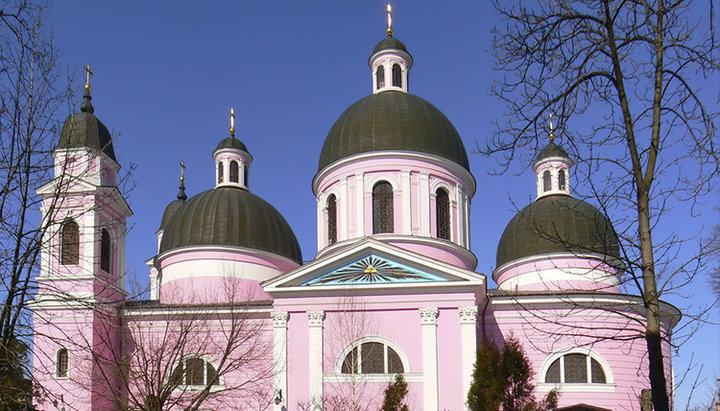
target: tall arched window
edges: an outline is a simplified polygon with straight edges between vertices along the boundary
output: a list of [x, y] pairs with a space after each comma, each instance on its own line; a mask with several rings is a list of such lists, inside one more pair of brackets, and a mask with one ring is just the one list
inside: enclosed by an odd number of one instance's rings
[[439, 188], [436, 192], [436, 210], [437, 238], [450, 240], [450, 213], [449, 194], [445, 189]]
[[376, 74], [376, 88], [379, 89], [383, 87], [385, 82], [384, 76], [384, 66], [381, 65], [377, 67]]
[[561, 190], [565, 190], [566, 188], [566, 180], [565, 171], [563, 170], [559, 170], [558, 175], [558, 188]]
[[401, 359], [395, 350], [388, 345], [381, 342], [371, 341], [369, 342], [364, 342], [353, 347], [343, 360], [341, 367], [341, 374], [397, 374], [405, 372]]
[[111, 240], [109, 231], [106, 229], [102, 229], [101, 234], [100, 260], [100, 268], [107, 273], [112, 274], [111, 267]]
[[603, 384], [607, 382], [605, 373], [600, 363], [594, 358], [588, 355], [579, 353], [569, 353], [557, 358], [548, 368], [545, 374], [544, 383], [588, 384], [586, 383], [599, 383]]
[[327, 207], [328, 225], [327, 225], [328, 243], [329, 245], [334, 244], [337, 240], [337, 210], [336, 197], [333, 193], [328, 198], [327, 203]]
[[220, 380], [216, 368], [209, 362], [198, 356], [191, 356], [182, 359], [173, 371], [171, 378], [174, 385], [202, 386], [213, 385], [220, 385]]
[[543, 191], [550, 191], [551, 189], [551, 175], [550, 171], [545, 171], [543, 175]]
[[393, 192], [392, 187], [389, 182], [382, 181], [375, 184], [372, 191], [373, 213], [373, 233], [392, 233], [394, 230], [393, 223]]
[[70, 219], [68, 219], [63, 224], [61, 230], [61, 265], [77, 265], [79, 262], [79, 228], [77, 223]]
[[61, 378], [68, 378], [69, 360], [69, 356], [67, 348], [61, 348], [57, 351], [56, 358], [56, 377]]
[[249, 188], [248, 170], [248, 166], [246, 163], [243, 168], [243, 174], [244, 174], [243, 178], [244, 186], [248, 188]]
[[223, 183], [224, 181], [224, 167], [223, 162], [218, 162], [218, 168], [217, 172], [218, 178], [217, 177], [218, 183]]
[[393, 86], [400, 87], [401, 87], [402, 77], [401, 72], [402, 72], [401, 68], [399, 64], [394, 64], [392, 68], [392, 80]]
[[238, 183], [239, 171], [239, 166], [237, 162], [233, 160], [233, 161], [230, 162], [229, 177], [230, 182], [237, 183]]

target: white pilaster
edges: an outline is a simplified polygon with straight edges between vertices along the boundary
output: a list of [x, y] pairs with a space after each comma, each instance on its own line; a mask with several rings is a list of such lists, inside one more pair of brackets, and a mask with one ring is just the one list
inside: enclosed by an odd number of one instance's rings
[[429, 175], [424, 173], [420, 175], [420, 235], [428, 237], [430, 236], [430, 198]]
[[478, 310], [477, 306], [470, 306], [468, 307], [459, 307], [458, 310], [460, 318], [461, 334], [461, 341], [462, 377], [462, 388], [463, 404], [465, 401], [465, 397], [470, 388], [472, 380], [473, 368], [476, 358], [476, 335], [477, 314]]
[[435, 307], [428, 308], [419, 308], [422, 332], [423, 366], [423, 409], [427, 411], [434, 411], [439, 409], [438, 386], [437, 342], [437, 318], [439, 310]]
[[410, 171], [401, 171], [401, 184], [402, 206], [402, 225], [401, 229], [403, 234], [412, 235], [411, 205], [410, 173]]
[[356, 216], [356, 230], [355, 237], [361, 237], [365, 235], [365, 209], [364, 204], [365, 196], [365, 192], [364, 175], [360, 173], [356, 175], [355, 194], [356, 208], [355, 212]]
[[348, 204], [349, 192], [347, 179], [341, 179], [338, 184], [339, 185], [336, 209], [339, 224], [336, 225], [337, 236], [337, 240], [341, 241], [349, 238], [348, 231], [348, 218], [349, 214], [348, 209]]
[[273, 322], [273, 335], [274, 381], [273, 402], [275, 411], [287, 410], [287, 339], [287, 321], [289, 316], [288, 312], [280, 311], [273, 311], [271, 314]]
[[308, 354], [309, 364], [309, 399], [312, 411], [317, 411], [322, 410], [323, 396], [323, 367], [323, 321], [325, 314], [322, 310], [316, 311], [307, 311], [308, 320], [309, 350]]
[[316, 215], [317, 237], [317, 249], [319, 250], [323, 249], [327, 241], [325, 235], [325, 228], [324, 209], [325, 207], [319, 196], [316, 199]]

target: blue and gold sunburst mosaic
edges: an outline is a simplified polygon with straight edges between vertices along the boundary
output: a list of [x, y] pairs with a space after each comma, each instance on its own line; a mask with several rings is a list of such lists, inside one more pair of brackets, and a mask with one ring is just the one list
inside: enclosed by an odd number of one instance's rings
[[301, 285], [341, 285], [364, 284], [395, 283], [448, 281], [441, 277], [414, 269], [404, 265], [384, 259], [374, 255], [369, 255], [350, 264], [327, 273], [305, 282]]

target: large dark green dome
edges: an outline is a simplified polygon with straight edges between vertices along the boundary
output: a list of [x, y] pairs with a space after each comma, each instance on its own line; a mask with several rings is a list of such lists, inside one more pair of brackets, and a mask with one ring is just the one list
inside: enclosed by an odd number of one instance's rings
[[218, 187], [199, 194], [186, 201], [174, 214], [165, 228], [160, 247], [160, 253], [181, 247], [210, 245], [221, 246], [236, 246], [265, 251], [286, 257], [302, 264], [301, 251], [297, 240], [288, 223], [276, 209], [259, 197], [243, 189], [235, 187]]
[[318, 171], [338, 160], [356, 154], [365, 152], [391, 150], [413, 151], [431, 154], [446, 158], [469, 170], [467, 153], [458, 132], [444, 114], [433, 105], [420, 97], [400, 91], [384, 91], [364, 98], [351, 105], [339, 118], [329, 131], [321, 152]]
[[535, 255], [559, 252], [594, 253], [609, 257], [619, 257], [619, 243], [611, 223], [603, 213], [589, 203], [567, 195], [554, 195], [540, 198], [520, 211], [516, 215], [508, 224], [500, 240], [497, 251], [496, 263], [497, 267], [514, 260]]

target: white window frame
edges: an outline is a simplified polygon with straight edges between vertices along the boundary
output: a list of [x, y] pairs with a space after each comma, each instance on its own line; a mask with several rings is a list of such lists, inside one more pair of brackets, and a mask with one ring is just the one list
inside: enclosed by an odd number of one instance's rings
[[[172, 378], [173, 373], [178, 366], [183, 362], [183, 384], [178, 384], [175, 388], [176, 391], [199, 391], [204, 389], [207, 385], [208, 376], [207, 375], [207, 363], [213, 366], [218, 374], [218, 384], [210, 386], [210, 392], [215, 392], [225, 390], [224, 377], [220, 372], [217, 365], [209, 356], [200, 354], [189, 354], [184, 356], [179, 360], [174, 363], [167, 378]], [[186, 378], [187, 366], [185, 362], [190, 359], [199, 359], [203, 360], [203, 380], [206, 383], [199, 385], [188, 385], [184, 384]]]
[[[548, 392], [553, 389], [555, 389], [560, 392], [615, 392], [616, 386], [610, 365], [603, 357], [594, 351], [586, 347], [570, 347], [558, 351], [549, 356], [545, 361], [539, 374], [537, 385], [538, 392]], [[605, 376], [606, 383], [595, 383], [589, 382], [583, 383], [568, 383], [564, 382], [564, 356], [569, 354], [581, 354], [586, 356], [587, 377], [590, 382], [592, 379], [591, 368], [591, 358], [596, 360], [600, 365]], [[549, 368], [556, 360], [559, 360], [560, 374], [560, 383], [546, 383], [545, 381], [547, 372]]]

